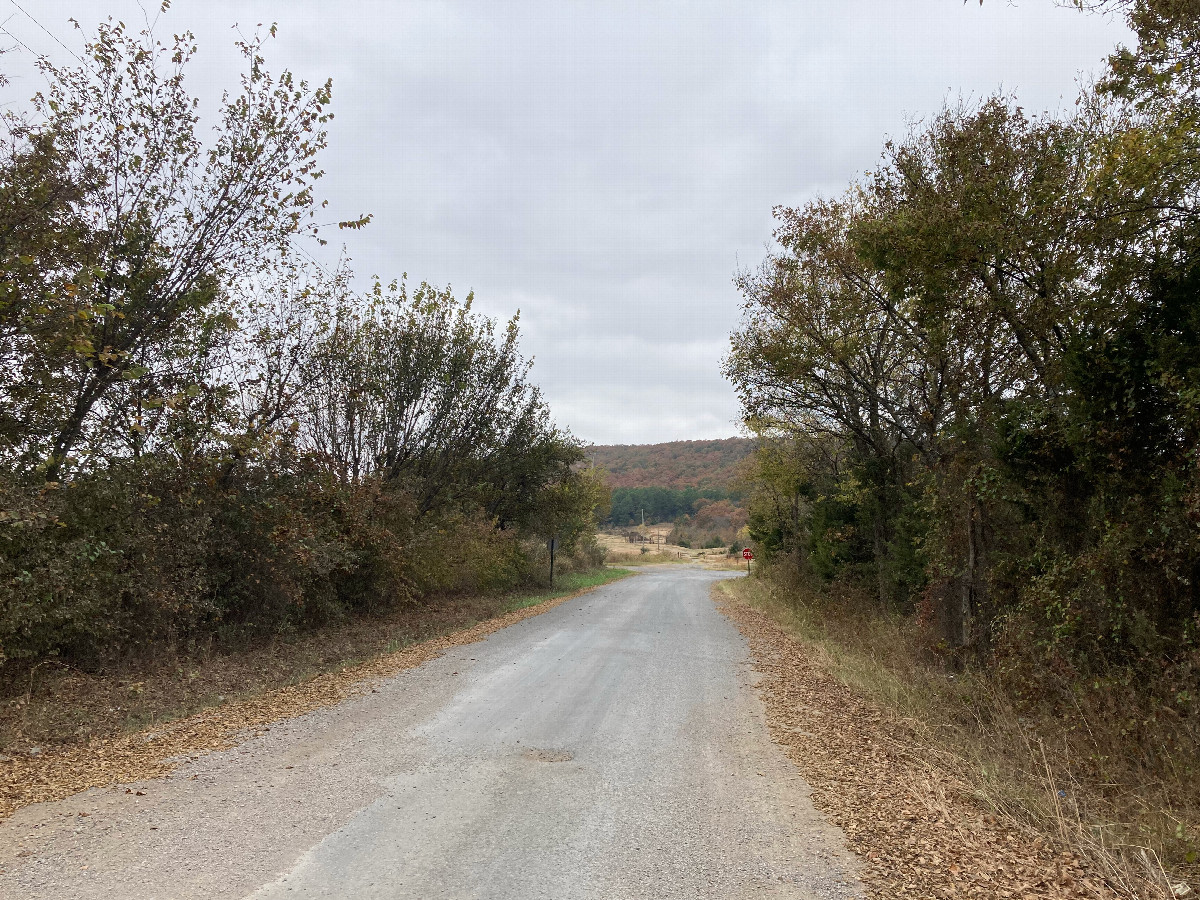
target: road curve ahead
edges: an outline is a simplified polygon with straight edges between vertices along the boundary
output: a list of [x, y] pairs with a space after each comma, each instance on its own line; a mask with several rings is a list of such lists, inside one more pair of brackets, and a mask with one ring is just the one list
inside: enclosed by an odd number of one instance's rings
[[745, 642], [709, 599], [711, 583], [725, 574], [669, 565], [605, 587], [376, 685], [378, 691], [278, 725], [232, 750], [193, 759], [169, 778], [135, 786], [144, 796], [120, 788], [92, 791], [62, 802], [26, 808], [0, 828], [0, 895], [5, 897], [286, 898], [605, 898], [837, 898], [862, 896], [839, 835], [813, 811], [804, 782], [768, 736]]

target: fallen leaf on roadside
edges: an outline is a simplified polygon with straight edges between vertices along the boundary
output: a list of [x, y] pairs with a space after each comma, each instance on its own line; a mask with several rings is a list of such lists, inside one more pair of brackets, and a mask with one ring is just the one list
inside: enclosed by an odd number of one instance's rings
[[1080, 860], [1027, 835], [973, 804], [971, 789], [953, 773], [937, 766], [910, 726], [855, 693], [824, 670], [805, 648], [762, 611], [719, 593], [718, 606], [734, 622], [749, 643], [772, 738], [784, 750], [811, 787], [814, 805], [846, 835], [846, 844], [862, 861], [861, 879], [878, 900], [942, 900], [949, 897], [1016, 898], [1023, 900], [1115, 900], [1116, 895], [1104, 885], [1084, 878]]
[[147, 732], [117, 737], [94, 738], [85, 744], [48, 748], [33, 747], [21, 758], [0, 758], [0, 821], [30, 803], [60, 800], [92, 787], [143, 781], [171, 774], [187, 756], [239, 745], [250, 729], [265, 730], [264, 725], [292, 718], [374, 689], [371, 680], [391, 676], [440, 656], [448, 649], [482, 640], [493, 633], [528, 618], [539, 615], [596, 588], [591, 588], [491, 618], [456, 632], [407, 647], [335, 673], [325, 673], [307, 681], [272, 690], [254, 698], [228, 701], [220, 695], [223, 704]]

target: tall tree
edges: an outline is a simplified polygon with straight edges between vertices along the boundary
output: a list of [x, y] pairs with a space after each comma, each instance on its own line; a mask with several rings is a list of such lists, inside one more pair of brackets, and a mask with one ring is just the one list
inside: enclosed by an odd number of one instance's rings
[[[55, 217], [69, 223], [70, 241], [42, 240], [18, 253], [6, 280], [10, 292], [26, 295], [8, 303], [24, 311], [19, 341], [9, 341], [4, 354], [15, 355], [23, 386], [38, 385], [36, 392], [9, 389], [0, 399], [5, 421], [25, 424], [8, 436], [8, 451], [53, 479], [80, 453], [85, 457], [114, 442], [138, 446], [146, 424], [124, 414], [139, 398], [167, 396], [196, 380], [213, 350], [235, 326], [226, 290], [230, 281], [288, 253], [294, 236], [313, 227], [314, 183], [321, 175], [316, 156], [325, 145], [330, 83], [313, 89], [286, 71], [276, 78], [266, 69], [263, 38], [238, 42], [246, 66], [239, 91], [224, 96], [212, 136], [201, 138], [197, 100], [187, 92], [183, 76], [196, 47], [189, 32], [164, 45], [148, 31], [132, 35], [123, 23], [101, 24], [78, 68], [39, 61], [50, 87], [35, 98], [37, 123], [24, 127], [0, 172], [40, 164], [46, 175], [38, 189], [57, 202]], [[44, 283], [35, 286], [19, 276], [22, 265], [41, 273]]]
[[869, 500], [871, 541], [881, 603], [889, 600], [886, 560], [897, 491], [909, 455], [934, 451], [934, 440], [948, 413], [946, 383], [952, 360], [939, 348], [936, 331], [925, 327], [892, 292], [879, 269], [863, 258], [851, 239], [854, 231], [873, 215], [864, 193], [855, 190], [838, 202], [817, 201], [801, 209], [776, 210], [781, 225], [774, 234], [781, 250], [769, 257], [757, 273], [745, 273], [738, 279], [745, 298], [743, 328], [734, 335], [725, 370], [738, 391], [747, 422], [760, 433], [791, 432], [816, 445], [848, 440], [854, 450]]

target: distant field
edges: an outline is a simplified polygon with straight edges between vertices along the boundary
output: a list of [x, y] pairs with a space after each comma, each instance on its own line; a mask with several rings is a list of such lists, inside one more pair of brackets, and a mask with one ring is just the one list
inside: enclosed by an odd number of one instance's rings
[[737, 480], [739, 465], [753, 450], [753, 441], [745, 438], [732, 438], [720, 440], [681, 441], [647, 445], [614, 445], [593, 447], [588, 451], [595, 463], [608, 471], [612, 488], [642, 488], [646, 487], [712, 489], [727, 493]]
[[707, 568], [726, 569], [742, 569], [741, 555], [729, 555], [727, 548], [705, 550], [685, 547], [672, 543], [644, 544], [630, 543], [627, 536], [631, 530], [663, 540], [668, 539], [673, 526], [669, 524], [657, 524], [635, 529], [606, 529], [597, 534], [597, 540], [607, 551], [606, 563], [623, 567], [668, 563], [690, 563], [703, 565]]

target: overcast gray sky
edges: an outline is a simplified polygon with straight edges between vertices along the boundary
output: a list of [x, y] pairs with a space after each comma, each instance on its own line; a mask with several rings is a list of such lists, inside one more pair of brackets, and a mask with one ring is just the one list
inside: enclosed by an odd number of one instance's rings
[[[1072, 106], [1078, 82], [1100, 71], [1105, 55], [1127, 36], [1120, 22], [1057, 7], [1051, 0], [963, 4], [960, 0], [786, 0], [779, 2], [448, 2], [328, 0], [273, 2], [177, 0], [158, 26], [164, 36], [190, 27], [201, 44], [191, 84], [204, 99], [237, 82], [232, 25], [279, 24], [269, 59], [315, 81], [333, 77], [335, 119], [321, 185], [337, 219], [374, 213], [369, 229], [339, 235], [359, 275], [399, 276], [475, 290], [480, 309], [501, 318], [521, 309], [524, 350], [559, 422], [594, 443], [638, 443], [729, 436], [738, 432], [737, 403], [718, 369], [739, 314], [732, 272], [761, 259], [772, 230], [771, 208], [837, 192], [878, 159], [884, 141], [958, 97], [978, 99], [1003, 88], [1031, 111]], [[7, 0], [0, 0], [0, 22], [25, 45], [60, 62], [69, 59], [51, 34], [73, 49], [83, 43], [68, 18], [89, 29], [104, 16], [142, 23], [141, 7], [125, 0], [16, 0], [45, 30]], [[26, 60], [9, 56], [9, 99], [27, 97], [42, 86]]]

